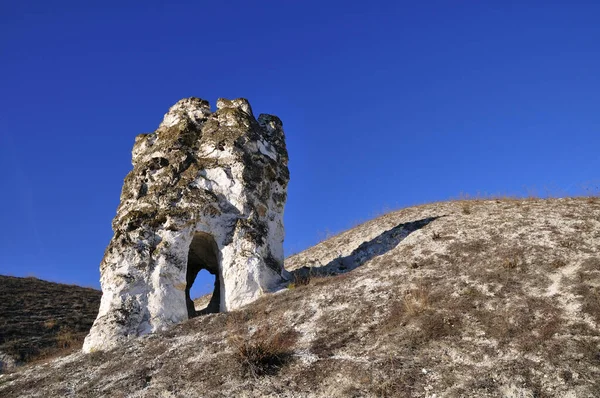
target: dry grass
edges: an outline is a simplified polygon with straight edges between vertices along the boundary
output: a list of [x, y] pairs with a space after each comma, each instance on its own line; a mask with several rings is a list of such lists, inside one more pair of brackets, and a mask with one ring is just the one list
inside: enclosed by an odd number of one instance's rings
[[56, 344], [58, 348], [63, 349], [81, 348], [83, 344], [83, 340], [85, 336], [80, 333], [73, 332], [68, 326], [63, 326], [60, 330], [56, 336]]
[[581, 298], [581, 310], [586, 313], [590, 315], [596, 322], [600, 323], [600, 287], [585, 285], [585, 284], [577, 287], [575, 291]]
[[564, 259], [558, 258], [556, 259], [554, 259], [551, 263], [551, 267], [554, 268], [561, 268], [566, 266], [567, 264], [567, 263]]
[[377, 397], [387, 398], [400, 397], [412, 397], [419, 387], [419, 381], [423, 378], [418, 366], [414, 366], [409, 360], [401, 357], [391, 356], [376, 364], [377, 367], [369, 387], [372, 393]]
[[580, 299], [581, 307], [582, 311], [592, 317], [596, 322], [600, 323], [600, 257], [590, 257], [584, 262], [582, 264], [579, 271], [576, 275], [576, 280], [572, 288], [573, 293], [577, 295]]
[[306, 286], [310, 284], [312, 279], [313, 279], [313, 275], [310, 271], [308, 272], [302, 273], [298, 272], [293, 274], [293, 280], [288, 286], [289, 289], [293, 289], [302, 286]]
[[461, 205], [462, 213], [466, 215], [470, 215], [472, 212], [472, 205], [468, 202], [463, 202]]
[[48, 282], [32, 277], [23, 278], [0, 276], [0, 351], [13, 357], [20, 365], [33, 361], [44, 361], [73, 352], [82, 346], [83, 340], [97, 315], [101, 293], [96, 290], [69, 285]]
[[514, 255], [504, 259], [503, 258], [502, 265], [505, 269], [511, 270], [520, 268], [523, 264], [523, 261], [521, 257], [517, 255]]
[[[239, 311], [196, 318], [148, 339], [133, 340], [122, 350], [94, 358], [87, 356], [25, 373], [18, 379], [0, 387], [0, 395], [62, 396], [67, 386], [75, 386], [75, 395], [84, 397], [109, 396], [116, 390], [127, 396], [142, 393], [148, 396], [194, 396], [199, 390], [208, 397], [229, 396], [404, 397], [419, 396], [476, 397], [518, 396], [529, 397], [600, 396], [600, 332], [598, 328], [600, 273], [599, 232], [600, 202], [591, 204], [584, 199], [468, 201], [472, 212], [464, 216], [461, 202], [435, 204], [407, 209], [363, 224], [294, 257], [296, 270], [306, 266], [321, 267], [339, 256], [347, 256], [364, 242], [381, 239], [381, 233], [399, 224], [443, 214], [448, 215], [411, 234], [406, 240], [353, 271], [336, 276], [314, 276], [290, 289], [263, 297]], [[577, 242], [569, 249], [562, 242]]]
[[245, 336], [239, 333], [232, 334], [229, 338], [229, 343], [234, 349], [234, 357], [241, 366], [244, 374], [248, 374], [255, 378], [268, 375], [271, 376], [277, 374], [283, 366], [291, 361], [293, 352], [294, 344], [296, 343], [298, 335], [295, 331], [289, 329], [281, 330], [266, 326], [261, 327], [250, 336]]
[[47, 329], [52, 329], [57, 325], [57, 321], [54, 319], [49, 319], [45, 321], [44, 322], [44, 327]]
[[390, 336], [390, 340], [414, 348], [425, 346], [430, 342], [460, 333], [461, 322], [456, 310], [459, 306], [455, 300], [447, 300], [448, 293], [440, 285], [436, 291], [422, 281], [418, 281], [415, 288], [410, 289], [401, 299], [392, 302], [380, 327], [382, 331]]
[[426, 286], [420, 284], [418, 287], [409, 291], [402, 300], [403, 312], [407, 317], [413, 317], [423, 313], [424, 312], [429, 309], [429, 292]]

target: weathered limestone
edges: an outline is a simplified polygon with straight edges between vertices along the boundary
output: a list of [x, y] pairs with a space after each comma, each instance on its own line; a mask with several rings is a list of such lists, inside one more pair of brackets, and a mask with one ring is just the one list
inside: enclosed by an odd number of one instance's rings
[[212, 113], [207, 101], [189, 97], [171, 107], [156, 132], [136, 136], [132, 161], [134, 168], [125, 179], [116, 216], [113, 222], [114, 236], [107, 248], [100, 267], [103, 295], [98, 316], [84, 344], [84, 351], [110, 348], [127, 338], [154, 332], [198, 314], [189, 296], [189, 289], [199, 271], [203, 268], [216, 275], [214, 295], [205, 312], [225, 311], [237, 308], [258, 298], [262, 293], [276, 290], [286, 282], [288, 275], [283, 267], [283, 215], [289, 173], [287, 166], [288, 160], [281, 120], [277, 117], [263, 114], [256, 121], [247, 99], [218, 100], [216, 112]]

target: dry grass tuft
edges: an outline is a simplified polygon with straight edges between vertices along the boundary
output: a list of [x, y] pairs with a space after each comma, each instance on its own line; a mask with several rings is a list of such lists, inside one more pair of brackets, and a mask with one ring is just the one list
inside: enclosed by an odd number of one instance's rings
[[588, 314], [596, 320], [596, 322], [600, 322], [600, 287], [585, 285], [585, 284], [580, 286], [576, 289], [576, 293], [578, 293], [581, 298], [581, 310]]
[[62, 349], [69, 349], [77, 347], [81, 347], [83, 344], [84, 335], [75, 333], [67, 327], [62, 326], [60, 330], [56, 336], [56, 346]]
[[56, 320], [51, 318], [43, 322], [45, 323], [43, 324], [46, 329], [53, 329], [56, 325], [57, 324]]
[[466, 215], [468, 215], [472, 214], [472, 208], [471, 204], [467, 202], [463, 202], [461, 205], [462, 213]]
[[402, 301], [405, 314], [409, 317], [413, 317], [422, 313], [429, 309], [429, 291], [426, 286], [420, 284], [417, 288], [413, 289], [406, 294]]
[[560, 241], [559, 244], [562, 247], [567, 249], [571, 249], [575, 248], [576, 244], [574, 241], [565, 239], [565, 240]]
[[292, 359], [293, 348], [298, 336], [297, 332], [290, 330], [275, 330], [267, 326], [259, 328], [250, 338], [244, 337], [240, 334], [235, 334], [228, 339], [234, 350], [234, 356], [237, 361], [242, 367], [243, 373], [249, 374], [255, 378], [267, 375], [274, 375], [278, 373], [280, 369]]
[[518, 256], [510, 256], [512, 257], [505, 258], [502, 263], [503, 267], [506, 269], [510, 270], [519, 268], [522, 264], [522, 259]]
[[565, 260], [561, 259], [556, 259], [551, 262], [551, 266], [554, 268], [561, 268], [566, 266], [567, 264]]
[[308, 271], [310, 272], [300, 273], [295, 273], [294, 276], [293, 282], [291, 282], [288, 286], [289, 289], [293, 289], [297, 287], [304, 286], [306, 286], [310, 284], [313, 277], [312, 272]]

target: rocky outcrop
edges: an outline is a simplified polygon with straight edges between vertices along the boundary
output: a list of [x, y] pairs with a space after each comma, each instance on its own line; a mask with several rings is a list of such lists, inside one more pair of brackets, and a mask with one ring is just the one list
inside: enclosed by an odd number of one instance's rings
[[189, 290], [198, 272], [204, 269], [215, 275], [215, 289], [209, 305], [203, 312], [229, 311], [253, 301], [263, 293], [277, 290], [289, 278], [283, 267], [283, 215], [289, 173], [287, 166], [288, 160], [281, 120], [274, 116], [261, 114], [256, 120], [247, 99], [218, 100], [216, 112], [212, 113], [208, 102], [197, 97], [180, 100], [171, 108], [155, 133], [137, 135], [133, 150], [133, 170], [126, 176], [116, 217], [113, 222], [114, 236], [107, 248], [100, 267], [103, 294], [99, 314], [84, 344], [84, 351], [111, 348], [127, 338], [154, 332], [198, 314], [189, 295]]

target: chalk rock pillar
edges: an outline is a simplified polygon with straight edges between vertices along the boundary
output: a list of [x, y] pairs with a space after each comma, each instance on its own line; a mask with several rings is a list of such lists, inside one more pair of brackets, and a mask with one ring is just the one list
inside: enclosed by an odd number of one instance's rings
[[256, 120], [247, 99], [218, 100], [216, 113], [211, 112], [208, 101], [189, 97], [180, 101], [170, 108], [156, 132], [136, 136], [132, 157], [133, 169], [125, 178], [117, 214], [113, 221], [114, 235], [107, 248], [100, 266], [103, 295], [99, 312], [82, 350], [87, 351], [110, 349], [129, 338], [157, 331], [196, 315], [189, 297], [189, 286], [200, 269], [206, 269], [216, 276], [215, 292], [207, 310], [229, 311], [251, 302], [262, 294], [280, 289], [289, 277], [283, 266], [283, 214], [289, 176], [287, 154], [282, 123], [276, 116], [262, 114]]

